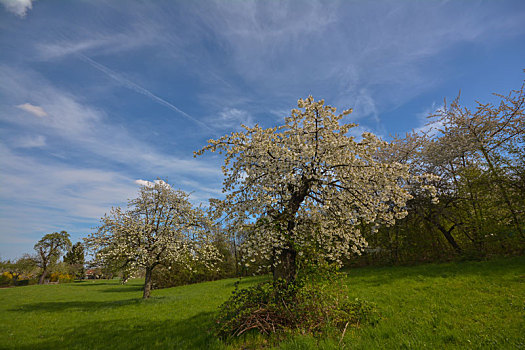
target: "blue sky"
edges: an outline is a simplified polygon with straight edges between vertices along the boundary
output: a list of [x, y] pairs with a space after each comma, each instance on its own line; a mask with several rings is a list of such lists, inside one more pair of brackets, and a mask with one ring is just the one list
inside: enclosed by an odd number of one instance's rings
[[524, 77], [525, 59], [525, 1], [136, 1], [60, 1], [0, 0], [0, 99], [0, 259], [14, 258], [29, 251], [43, 234], [66, 229], [76, 242], [91, 232], [111, 206], [123, 205], [136, 195], [140, 181], [166, 177], [173, 186], [191, 192], [195, 204], [221, 195], [221, 156], [210, 154], [194, 160], [192, 152], [204, 146], [207, 140], [238, 129], [241, 123], [271, 127], [281, 122], [300, 97], [313, 96], [339, 108], [355, 108], [349, 119], [360, 124], [359, 131], [371, 131], [385, 138], [424, 126], [425, 116], [461, 90], [463, 103], [471, 106], [474, 100], [491, 100], [491, 92], [504, 92], [519, 87]]

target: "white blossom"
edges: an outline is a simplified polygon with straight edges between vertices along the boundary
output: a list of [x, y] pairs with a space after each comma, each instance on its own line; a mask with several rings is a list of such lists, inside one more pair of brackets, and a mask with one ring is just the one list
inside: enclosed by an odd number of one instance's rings
[[244, 249], [248, 257], [258, 256], [275, 261], [285, 250], [303, 251], [313, 249], [324, 258], [339, 262], [343, 257], [360, 252], [366, 243], [359, 229], [360, 225], [381, 224], [392, 225], [395, 221], [407, 215], [405, 204], [411, 197], [406, 188], [409, 176], [409, 165], [380, 158], [381, 151], [389, 148], [389, 144], [370, 133], [364, 133], [360, 142], [348, 135], [350, 130], [358, 125], [341, 123], [341, 119], [352, 111], [347, 110], [335, 115], [336, 108], [324, 105], [324, 100], [316, 101], [311, 97], [297, 101], [299, 109], [293, 109], [282, 126], [264, 129], [257, 125], [242, 132], [235, 132], [215, 140], [209, 140], [208, 145], [194, 155], [199, 155], [208, 150], [225, 154], [225, 164], [222, 168], [225, 177], [223, 187], [226, 197], [223, 201], [215, 201], [216, 209], [241, 228], [251, 222], [251, 233], [246, 239]]
[[141, 268], [146, 270], [146, 285], [150, 282], [148, 274], [159, 264], [169, 262], [188, 263], [192, 260], [200, 259], [211, 264], [218, 259], [218, 254], [208, 238], [210, 223], [201, 209], [192, 207], [188, 199], [189, 195], [181, 190], [175, 190], [168, 184], [161, 180], [144, 184], [140, 189], [138, 198], [129, 201], [127, 211], [119, 207], [112, 209], [110, 213], [102, 218], [102, 223], [97, 232], [85, 239], [89, 247], [96, 251], [96, 260], [103, 261], [116, 261], [122, 263], [122, 267], [131, 272]]

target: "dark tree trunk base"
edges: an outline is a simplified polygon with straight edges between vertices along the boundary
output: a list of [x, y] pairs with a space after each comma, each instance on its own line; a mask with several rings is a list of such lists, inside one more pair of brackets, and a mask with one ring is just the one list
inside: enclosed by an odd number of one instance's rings
[[145, 281], [143, 292], [143, 299], [146, 299], [150, 297], [150, 295], [152, 284], [152, 268], [146, 268]]
[[47, 271], [45, 269], [40, 277], [39, 282], [40, 285], [44, 284], [46, 275], [47, 275]]
[[278, 258], [277, 264], [273, 270], [273, 276], [274, 282], [280, 279], [284, 280], [288, 283], [292, 283], [295, 281], [297, 272], [296, 269], [296, 258], [297, 252], [293, 249], [289, 248], [284, 250], [283, 250]]

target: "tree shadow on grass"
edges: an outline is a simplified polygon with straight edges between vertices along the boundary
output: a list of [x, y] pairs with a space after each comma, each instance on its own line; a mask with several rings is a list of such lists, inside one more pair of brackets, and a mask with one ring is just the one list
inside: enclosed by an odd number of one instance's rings
[[256, 276], [244, 277], [230, 280], [225, 283], [226, 288], [227, 287], [232, 287], [236, 285], [237, 284], [238, 286], [251, 285], [263, 282], [269, 281], [272, 277], [269, 275], [258, 275], [260, 276]]
[[525, 257], [512, 257], [514, 258], [497, 259], [490, 261], [471, 261], [455, 262], [435, 264], [423, 264], [410, 266], [365, 267], [344, 269], [351, 279], [353, 277], [360, 279], [360, 283], [372, 285], [380, 285], [393, 283], [401, 279], [422, 280], [426, 278], [438, 278], [478, 276], [482, 276], [487, 278], [496, 277], [500, 277], [505, 274], [523, 275], [525, 272]]
[[[123, 306], [140, 304], [146, 301], [140, 298], [134, 298], [132, 299], [110, 301], [72, 301], [62, 302], [58, 301], [54, 302], [43, 302], [27, 304], [24, 304], [16, 308], [8, 309], [8, 311], [15, 312], [53, 312], [76, 311], [90, 311], [90, 312], [102, 309], [109, 309]], [[157, 301], [166, 297], [156, 297], [145, 302]]]
[[209, 349], [213, 350], [223, 348], [222, 343], [209, 331], [213, 323], [214, 313], [204, 312], [184, 319], [174, 320], [149, 321], [138, 318], [96, 322], [79, 322], [71, 328], [66, 330], [51, 330], [39, 341], [16, 347], [20, 349], [144, 349]]
[[72, 284], [71, 285], [79, 287], [95, 287], [109, 285], [114, 285], [112, 286], [118, 285], [118, 282], [97, 282], [100, 280], [86, 280], [84, 281], [76, 281]]
[[100, 292], [107, 293], [113, 293], [130, 292], [134, 292], [143, 291], [144, 286], [140, 285], [127, 285], [129, 286], [123, 285], [125, 286], [115, 286], [111, 288], [101, 290]]

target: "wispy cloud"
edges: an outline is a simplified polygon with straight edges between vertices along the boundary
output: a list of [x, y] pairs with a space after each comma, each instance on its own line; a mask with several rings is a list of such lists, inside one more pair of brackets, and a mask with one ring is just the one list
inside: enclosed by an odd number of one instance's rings
[[42, 147], [46, 145], [46, 140], [45, 136], [41, 135], [38, 135], [34, 136], [26, 136], [18, 138], [15, 142], [15, 147], [22, 148], [38, 148]]
[[26, 111], [38, 117], [44, 117], [48, 115], [42, 107], [33, 105], [29, 103], [25, 103], [15, 106], [18, 108]]
[[[82, 219], [91, 219], [101, 217], [107, 209], [116, 203], [121, 203], [125, 201], [136, 192], [137, 188], [131, 179], [116, 172], [92, 168], [83, 168], [47, 160], [43, 162], [36, 158], [15, 154], [5, 146], [0, 144], [0, 154], [3, 161], [2, 171], [3, 183], [10, 186], [1, 186], [0, 192], [4, 200], [8, 199], [31, 206], [43, 208], [47, 207], [66, 215]], [[31, 187], [31, 196], [18, 196], [25, 187]], [[85, 211], [86, 205], [95, 209], [91, 211]]]
[[154, 182], [153, 182], [146, 180], [138, 179], [134, 181], [137, 185], [142, 186], [150, 187], [154, 186]]
[[[0, 104], [0, 119], [3, 123], [2, 131], [6, 136], [0, 143], [0, 159], [2, 179], [0, 187], [0, 246], [12, 241], [9, 237], [15, 234], [20, 240], [35, 239], [44, 233], [55, 230], [65, 229], [77, 238], [88, 233], [102, 215], [113, 205], [122, 205], [127, 199], [135, 196], [138, 184], [135, 180], [138, 174], [144, 174], [150, 177], [165, 176], [187, 192], [193, 192], [192, 199], [194, 203], [204, 202], [217, 194], [204, 187], [191, 187], [189, 181], [202, 182], [220, 188], [221, 173], [218, 159], [193, 159], [189, 151], [187, 157], [177, 157], [156, 150], [154, 146], [131, 136], [128, 130], [120, 125], [114, 125], [104, 111], [89, 105], [76, 96], [61, 90], [36, 73], [0, 66], [0, 94], [10, 101], [24, 100], [31, 94], [32, 102], [30, 109]], [[26, 118], [25, 113], [38, 110], [33, 107], [38, 107], [46, 113], [45, 117]], [[44, 146], [46, 151], [33, 156], [26, 149]]]
[[63, 140], [69, 144], [69, 148], [75, 149], [79, 148], [93, 155], [154, 172], [159, 176], [180, 174], [185, 175], [198, 173], [204, 176], [220, 177], [221, 173], [219, 167], [201, 160], [192, 159], [190, 151], [187, 158], [174, 157], [157, 151], [151, 145], [138, 140], [130, 135], [127, 129], [117, 125], [113, 125], [107, 115], [101, 110], [82, 103], [74, 96], [58, 89], [37, 75], [10, 69], [6, 67], [0, 67], [0, 75], [3, 79], [3, 84], [0, 89], [4, 94], [14, 100], [19, 99], [18, 95], [26, 96], [27, 91], [38, 90], [39, 94], [32, 94], [35, 100], [41, 108], [47, 112], [46, 118], [21, 118], [12, 111], [6, 110], [0, 114], [0, 118], [9, 123], [19, 125], [27, 130], [31, 130], [42, 133], [47, 132], [50, 137]]
[[360, 116], [360, 122], [380, 123], [381, 112], [402, 103], [439, 85], [445, 79], [437, 70], [427, 69], [433, 58], [464, 43], [473, 43], [484, 46], [497, 43], [502, 37], [515, 35], [525, 30], [523, 11], [509, 12], [503, 22], [501, 16], [493, 16], [489, 7], [480, 3], [428, 2], [415, 3], [393, 2], [308, 1], [304, 2], [245, 2], [205, 4], [197, 2], [193, 15], [200, 19], [194, 23], [204, 23], [209, 34], [225, 51], [230, 61], [226, 67], [242, 78], [249, 88], [241, 91], [223, 88], [213, 89], [208, 92], [219, 101], [227, 101], [241, 95], [251, 97], [247, 103], [235, 107], [248, 110], [253, 114], [255, 108], [267, 108], [268, 102], [281, 107], [284, 103], [308, 95], [333, 101], [335, 106], [355, 107], [355, 116]]
[[0, 210], [2, 214], [0, 218], [0, 225], [2, 229], [0, 236], [0, 245], [14, 236], [20, 239], [32, 239], [34, 243], [41, 235], [50, 231], [64, 229], [72, 233], [76, 239], [89, 232], [90, 227], [96, 225], [100, 217], [114, 205], [120, 205], [136, 194], [137, 187], [131, 179], [116, 172], [90, 168], [82, 168], [57, 162], [43, 161], [32, 157], [17, 155], [0, 143], [0, 157], [2, 161], [2, 177], [0, 189]]
[[187, 119], [211, 131], [214, 131], [209, 126], [194, 117], [183, 111], [171, 103], [167, 101], [152, 93], [152, 92], [125, 78], [121, 75], [112, 70], [105, 66], [82, 54], [78, 54], [80, 58], [98, 70], [104, 73], [110, 78], [125, 87], [145, 96], [158, 103], [174, 111], [183, 116]]
[[224, 108], [221, 112], [208, 118], [210, 125], [217, 129], [222, 130], [240, 130], [242, 125], [251, 126], [255, 125], [253, 116], [249, 112], [235, 108]]
[[75, 40], [64, 38], [54, 39], [44, 43], [36, 44], [37, 58], [41, 60], [53, 60], [62, 59], [69, 56], [92, 52], [96, 52], [100, 54], [111, 54], [134, 49], [145, 46], [151, 43], [151, 38], [149, 34], [133, 32], [131, 33], [121, 33], [115, 34], [99, 33], [98, 36], [85, 38], [85, 36], [93, 36], [93, 33], [86, 33], [76, 34], [81, 37]]
[[[312, 1], [305, 2], [294, 1], [284, 2], [195, 2], [178, 4], [178, 15], [166, 10], [166, 6], [155, 2], [131, 2], [124, 8], [110, 2], [99, 2], [108, 12], [119, 11], [119, 31], [113, 29], [105, 15], [98, 16], [65, 34], [37, 43], [37, 57], [50, 60], [80, 55], [85, 61], [117, 83], [144, 96], [206, 129], [205, 115], [217, 115], [230, 108], [247, 111], [259, 122], [270, 109], [292, 108], [295, 99], [311, 94], [318, 98], [325, 98], [338, 107], [354, 107], [362, 122], [381, 124], [380, 113], [394, 105], [398, 105], [440, 84], [444, 77], [424, 67], [431, 58], [463, 43], [489, 44], [523, 31], [523, 11], [507, 11], [505, 18], [492, 15], [491, 8], [497, 5], [482, 3], [467, 4], [442, 1], [424, 2], [415, 4], [384, 1], [363, 3], [346, 1]], [[99, 58], [132, 50], [137, 54], [153, 48], [162, 56], [174, 60], [166, 71], [186, 70], [199, 79], [201, 105], [209, 102], [208, 111], [201, 116], [192, 115], [161, 96], [162, 90], [155, 92], [101, 63]], [[369, 112], [373, 103], [376, 112]]]
[[415, 132], [432, 136], [437, 134], [439, 130], [443, 127], [443, 123], [438, 121], [433, 118], [429, 118], [435, 115], [442, 111], [444, 107], [443, 105], [439, 105], [434, 102], [434, 103], [423, 111], [417, 114], [417, 118], [420, 124], [417, 128], [414, 129]]
[[[136, 197], [139, 185], [151, 183], [146, 180], [136, 180], [122, 172], [92, 167], [82, 167], [75, 164], [68, 164], [61, 161], [18, 154], [0, 143], [0, 161], [2, 178], [0, 184], [0, 247], [11, 247], [9, 251], [2, 249], [2, 258], [13, 258], [27, 251], [43, 234], [64, 229], [72, 235], [73, 240], [79, 240], [93, 230], [99, 223], [99, 219], [114, 206], [125, 206], [128, 199]], [[174, 176], [177, 180], [174, 185], [192, 193], [192, 200], [194, 204], [206, 203], [208, 198], [218, 195], [207, 191], [214, 189], [201, 187], [202, 181], [185, 180]], [[202, 178], [198, 170], [193, 170], [194, 178]], [[213, 178], [207, 177], [208, 183], [213, 184]], [[193, 169], [198, 169], [194, 162]], [[216, 184], [218, 189], [218, 178]]]
[[0, 3], [9, 11], [21, 17], [25, 17], [28, 11], [32, 9], [32, 0], [0, 0]]

